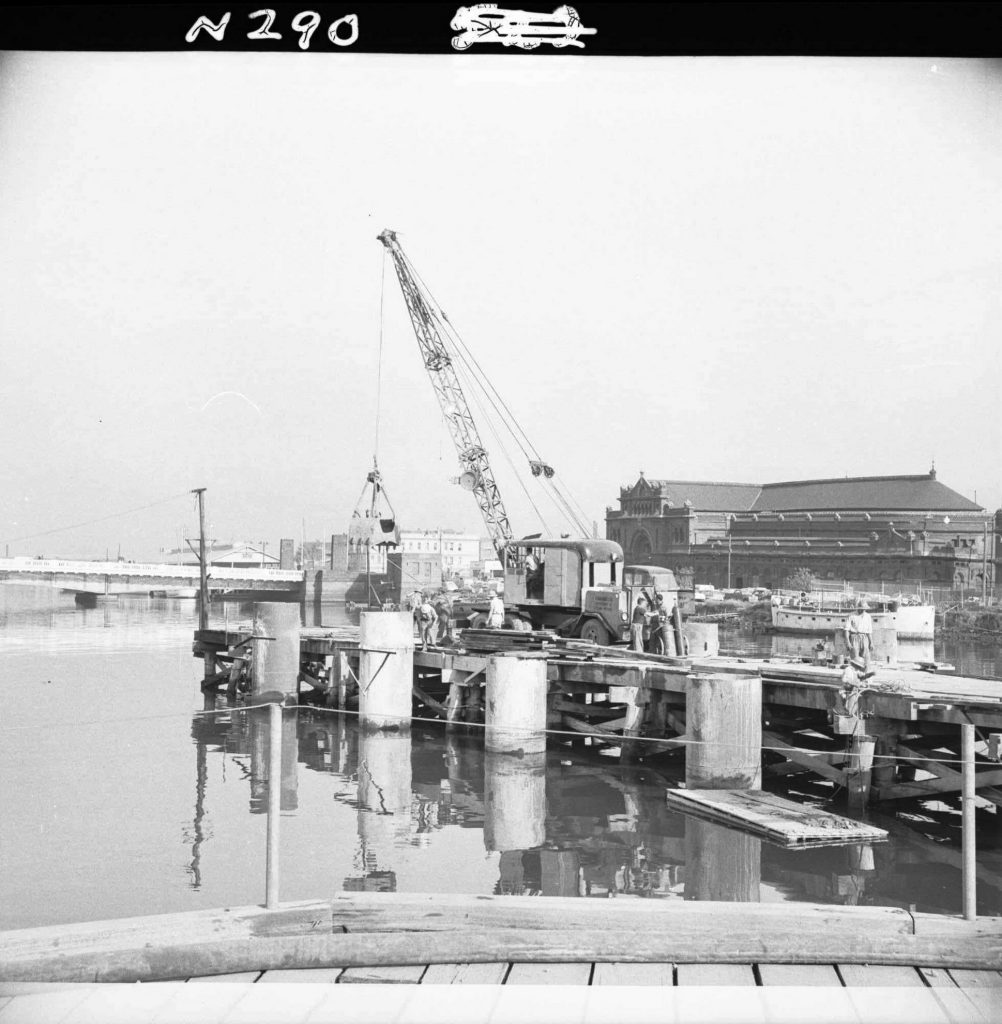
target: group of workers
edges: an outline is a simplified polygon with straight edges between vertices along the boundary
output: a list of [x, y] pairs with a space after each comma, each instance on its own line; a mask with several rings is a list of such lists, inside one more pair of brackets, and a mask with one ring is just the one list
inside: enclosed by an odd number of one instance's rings
[[638, 597], [633, 611], [631, 623], [631, 649], [635, 651], [659, 654], [674, 653], [668, 639], [672, 621], [671, 608], [665, 605], [664, 596], [656, 591], [652, 602], [645, 596]]
[[412, 600], [413, 615], [422, 649], [432, 646], [438, 646], [452, 641], [451, 626], [451, 608], [446, 600], [440, 599], [434, 604], [426, 597], [420, 594], [415, 594]]

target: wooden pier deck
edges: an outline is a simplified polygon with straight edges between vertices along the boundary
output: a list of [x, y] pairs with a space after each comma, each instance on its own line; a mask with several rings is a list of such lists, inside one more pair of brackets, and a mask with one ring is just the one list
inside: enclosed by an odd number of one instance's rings
[[[1002, 682], [935, 673], [914, 666], [878, 664], [871, 679], [846, 684], [845, 669], [790, 660], [727, 657], [675, 658], [643, 654], [576, 641], [501, 631], [487, 638], [482, 631], [463, 631], [454, 646], [414, 650], [414, 713], [443, 719], [451, 724], [481, 722], [489, 642], [505, 653], [546, 659], [549, 691], [547, 728], [553, 733], [588, 735], [590, 743], [618, 747], [626, 761], [682, 753], [686, 737], [686, 688], [691, 672], [760, 673], [762, 681], [763, 725], [762, 741], [765, 772], [772, 775], [818, 777], [875, 802], [915, 799], [958, 800], [962, 786], [960, 725], [974, 724], [987, 746], [976, 758], [975, 785], [979, 798], [1002, 807], [1002, 764], [988, 752], [1002, 748]], [[302, 630], [299, 699], [332, 707], [347, 707], [357, 686], [359, 631], [353, 627]], [[217, 659], [206, 687], [236, 691], [247, 634], [208, 631], [196, 634], [195, 655]]]

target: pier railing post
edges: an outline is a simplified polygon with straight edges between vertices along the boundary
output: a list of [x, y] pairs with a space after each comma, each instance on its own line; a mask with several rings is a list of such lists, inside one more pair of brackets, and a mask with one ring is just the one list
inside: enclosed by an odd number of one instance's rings
[[976, 843], [975, 820], [975, 764], [974, 757], [975, 725], [966, 723], [961, 725], [962, 735], [962, 861], [963, 915], [966, 920], [974, 921], [976, 917]]
[[279, 837], [281, 809], [282, 751], [282, 705], [273, 702], [269, 707], [268, 807], [267, 822], [266, 878], [266, 909], [276, 909], [279, 905]]

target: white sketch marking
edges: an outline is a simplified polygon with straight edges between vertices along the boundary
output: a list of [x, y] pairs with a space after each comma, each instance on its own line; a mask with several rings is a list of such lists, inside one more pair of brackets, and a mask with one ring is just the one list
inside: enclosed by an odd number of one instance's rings
[[191, 43], [195, 40], [200, 32], [204, 30], [216, 41], [222, 40], [231, 17], [231, 12], [227, 11], [217, 24], [213, 24], [205, 15], [199, 17], [185, 35], [186, 42]]
[[234, 396], [239, 398], [246, 402], [260, 415], [261, 411], [259, 407], [244, 394], [237, 391], [224, 391], [213, 396], [202, 406], [200, 411], [203, 412], [214, 402], [218, 399], [228, 396]]
[[455, 50], [465, 50], [475, 43], [499, 43], [507, 47], [515, 46], [528, 50], [538, 48], [543, 42], [558, 48], [572, 46], [583, 48], [585, 44], [579, 41], [579, 36], [596, 34], [596, 29], [583, 27], [575, 9], [566, 5], [559, 7], [549, 14], [499, 8], [494, 4], [478, 4], [471, 7], [460, 7], [450, 25], [452, 31], [461, 33], [450, 40]]
[[271, 9], [262, 9], [257, 11], [252, 12], [248, 17], [252, 19], [260, 17], [263, 18], [263, 24], [258, 28], [253, 30], [247, 34], [247, 38], [253, 40], [280, 40], [282, 37], [280, 33], [270, 31], [275, 20], [276, 14], [275, 10]]
[[[333, 44], [344, 47], [352, 45], [358, 38], [358, 17], [354, 14], [349, 14], [332, 23], [328, 30], [328, 38]], [[341, 38], [339, 34], [339, 26], [343, 24], [347, 25], [350, 31], [350, 35], [346, 38]]]

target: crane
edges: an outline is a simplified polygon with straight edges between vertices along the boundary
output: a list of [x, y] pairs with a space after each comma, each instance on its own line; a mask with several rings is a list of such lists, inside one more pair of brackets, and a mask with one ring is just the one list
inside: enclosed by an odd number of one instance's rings
[[503, 564], [505, 547], [513, 538], [513, 531], [487, 455], [456, 372], [452, 358], [442, 338], [434, 315], [422, 291], [419, 287], [397, 240], [396, 232], [386, 229], [378, 237], [390, 254], [420, 348], [423, 360], [454, 443], [463, 472], [460, 477], [460, 484], [472, 492], [478, 503], [491, 540]]
[[516, 540], [485, 449], [465, 395], [443, 332], [448, 319], [430, 300], [392, 230], [386, 229], [377, 236], [391, 257], [424, 362], [463, 469], [458, 482], [474, 494], [505, 574], [505, 596], [514, 609], [511, 619], [515, 628], [553, 628], [565, 635], [580, 637], [602, 644], [626, 639], [631, 592], [623, 588], [623, 549], [615, 542], [588, 537], [581, 518], [553, 483], [554, 469], [534, 452], [529, 462], [532, 475], [551, 485], [564, 513], [581, 533], [582, 539], [529, 537]]

